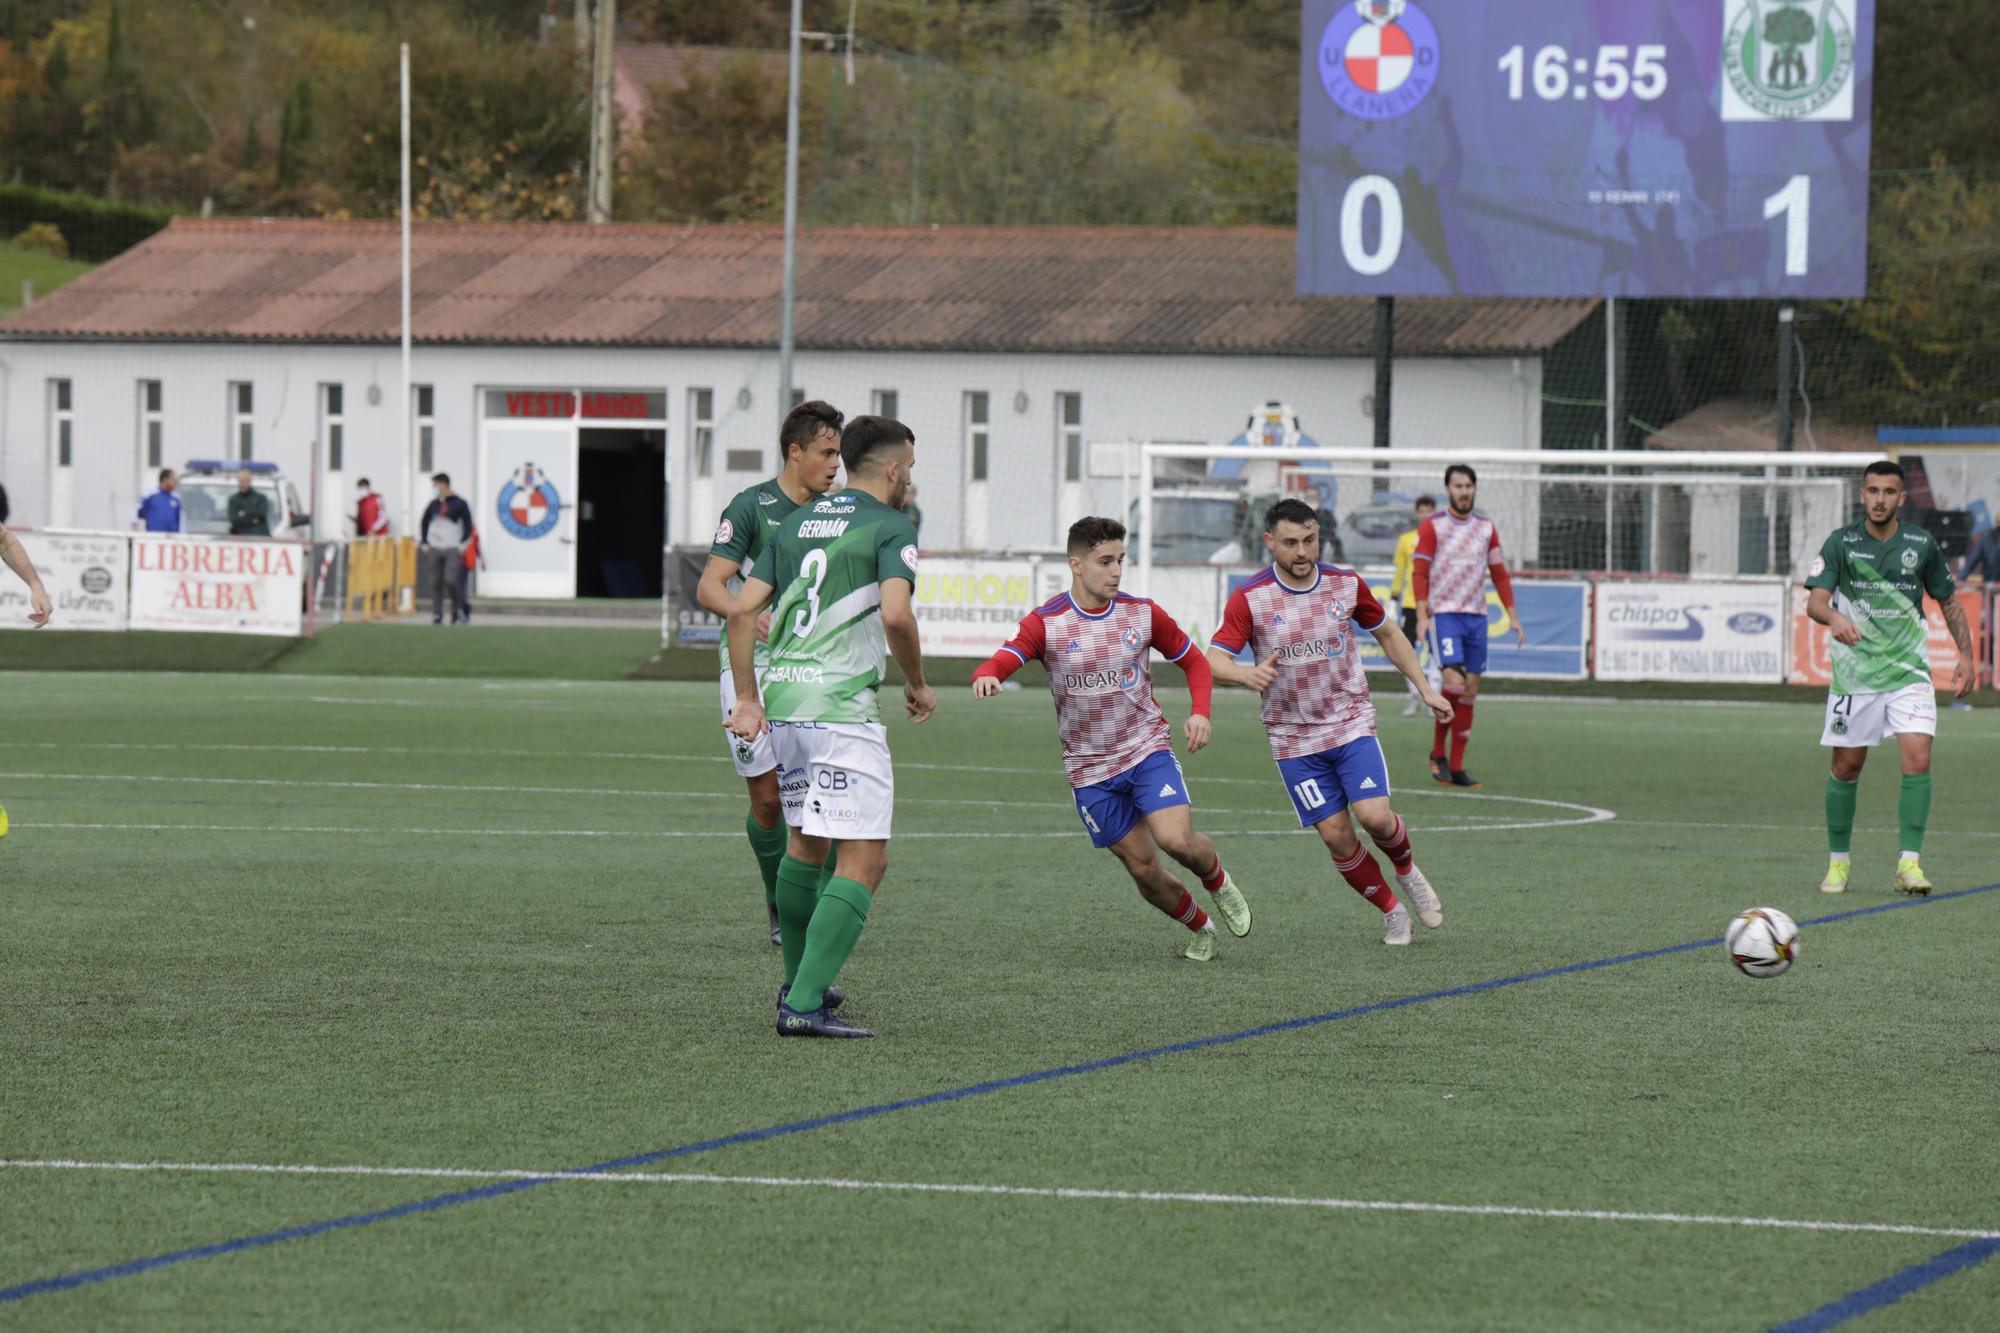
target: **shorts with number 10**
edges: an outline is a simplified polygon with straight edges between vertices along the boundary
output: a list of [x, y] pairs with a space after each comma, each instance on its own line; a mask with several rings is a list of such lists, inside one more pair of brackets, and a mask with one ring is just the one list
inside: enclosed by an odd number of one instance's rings
[[1377, 737], [1365, 736], [1321, 753], [1278, 761], [1278, 767], [1302, 827], [1312, 827], [1347, 808], [1353, 802], [1391, 795], [1385, 757]]

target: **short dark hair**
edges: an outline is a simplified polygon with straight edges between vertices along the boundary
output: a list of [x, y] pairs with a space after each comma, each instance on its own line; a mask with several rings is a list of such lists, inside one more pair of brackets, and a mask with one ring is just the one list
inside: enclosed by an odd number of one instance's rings
[[1300, 524], [1315, 524], [1319, 521], [1315, 510], [1297, 498], [1284, 498], [1270, 506], [1265, 515], [1265, 532], [1273, 532], [1279, 523], [1288, 521]]
[[1883, 459], [1874, 462], [1868, 465], [1864, 472], [1864, 477], [1883, 475], [1896, 477], [1901, 482], [1906, 482], [1905, 473], [1899, 463], [1891, 460]]
[[1415, 498], [1413, 507], [1418, 508], [1430, 507], [1434, 509], [1438, 506], [1435, 497], [1429, 494], [1422, 494]]
[[1067, 554], [1071, 556], [1084, 556], [1099, 545], [1109, 542], [1123, 540], [1127, 534], [1125, 526], [1116, 519], [1100, 516], [1088, 516], [1077, 521], [1069, 528], [1067, 540]]
[[176, 471], [170, 467], [160, 469], [158, 476], [158, 482], [163, 483], [169, 479], [175, 477]]
[[371, 484], [368, 478], [364, 476], [358, 478], [356, 482], [357, 486], [370, 486]]
[[1444, 483], [1448, 488], [1454, 475], [1462, 472], [1468, 480], [1477, 486], [1477, 475], [1473, 468], [1468, 465], [1455, 463], [1448, 466], [1444, 475]]
[[431, 479], [434, 483], [442, 483], [446, 485], [450, 485], [450, 478], [448, 474], [443, 472], [434, 473]]
[[883, 450], [915, 441], [914, 431], [899, 421], [883, 416], [865, 415], [856, 417], [846, 424], [841, 440], [841, 454], [844, 466], [850, 476], [863, 469], [874, 455]]
[[821, 400], [806, 400], [793, 407], [784, 417], [779, 431], [780, 457], [781, 464], [789, 459], [791, 449], [797, 446], [801, 451], [812, 443], [822, 430], [829, 430], [839, 437], [845, 423], [844, 414], [830, 404]]

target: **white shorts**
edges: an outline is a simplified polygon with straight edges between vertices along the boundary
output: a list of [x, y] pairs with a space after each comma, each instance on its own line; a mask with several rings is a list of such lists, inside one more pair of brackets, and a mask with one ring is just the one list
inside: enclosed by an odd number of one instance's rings
[[1936, 735], [1937, 707], [1934, 686], [1926, 680], [1886, 693], [1845, 695], [1829, 694], [1821, 745], [1842, 748], [1874, 747], [1888, 737], [1909, 734]]
[[[747, 778], [761, 776], [780, 766], [773, 752], [770, 734], [766, 732], [753, 741], [746, 741], [725, 729], [724, 734], [737, 775]], [[720, 694], [722, 716], [725, 724], [735, 707], [737, 698], [732, 671], [724, 670], [720, 678]], [[760, 697], [762, 676], [761, 670], [758, 674]]]
[[885, 726], [879, 723], [773, 722], [770, 731], [779, 761], [781, 794], [787, 823], [807, 836], [853, 841], [890, 839], [894, 785]]

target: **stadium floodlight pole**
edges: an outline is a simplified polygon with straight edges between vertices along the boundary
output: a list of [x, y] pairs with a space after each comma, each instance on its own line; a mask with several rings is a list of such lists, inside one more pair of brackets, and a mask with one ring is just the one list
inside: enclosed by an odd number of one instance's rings
[[412, 412], [411, 265], [411, 100], [409, 44], [403, 43], [400, 48], [400, 321], [401, 421], [404, 483], [403, 490], [403, 534], [415, 534], [414, 498], [416, 486]]
[[[1374, 447], [1383, 450], [1391, 448], [1392, 403], [1395, 300], [1393, 296], [1383, 296], [1376, 299], [1374, 345], [1375, 379], [1373, 405]], [[1372, 489], [1379, 492], [1386, 489], [1385, 468], [1379, 468]]]
[[615, 52], [616, 0], [597, 0], [593, 40], [591, 80], [589, 167], [587, 186], [587, 220], [594, 225], [611, 222], [614, 163], [612, 146], [615, 129], [613, 90]]
[[[1618, 312], [1616, 298], [1607, 296], [1604, 303], [1605, 323], [1605, 450], [1608, 454], [1618, 449], [1619, 387], [1617, 368], [1617, 322]], [[1607, 465], [1607, 483], [1605, 488], [1604, 537], [1604, 570], [1614, 570], [1615, 489], [1613, 469]]]
[[789, 66], [783, 235], [783, 264], [780, 317], [779, 388], [776, 409], [780, 419], [792, 407], [796, 277], [797, 187], [799, 154], [802, 0], [792, 0], [789, 35]]

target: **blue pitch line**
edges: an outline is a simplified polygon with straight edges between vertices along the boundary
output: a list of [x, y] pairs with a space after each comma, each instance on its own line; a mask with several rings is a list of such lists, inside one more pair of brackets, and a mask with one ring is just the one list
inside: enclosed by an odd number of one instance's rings
[[1980, 1237], [1905, 1268], [1865, 1288], [1861, 1288], [1799, 1318], [1774, 1326], [1770, 1333], [1813, 1333], [1833, 1329], [1873, 1310], [1886, 1306], [1986, 1259], [2000, 1251], [2000, 1239]]
[[[16, 1302], [31, 1296], [139, 1274], [193, 1260], [256, 1249], [525, 1191], [572, 1176], [607, 1172], [702, 1154], [728, 1147], [786, 1137], [838, 1125], [1118, 1067], [1150, 1059], [1229, 1044], [1450, 998], [1501, 990], [1553, 977], [1582, 973], [1714, 947], [1724, 941], [1717, 937], [1566, 965], [1252, 1027], [942, 1091], [612, 1159], [543, 1176], [516, 1178], [373, 1211], [242, 1237], [0, 1288], [0, 1303]], [[1886, 903], [1805, 919], [1800, 926], [1826, 924], [1992, 892], [2000, 889], [1996, 884]]]

